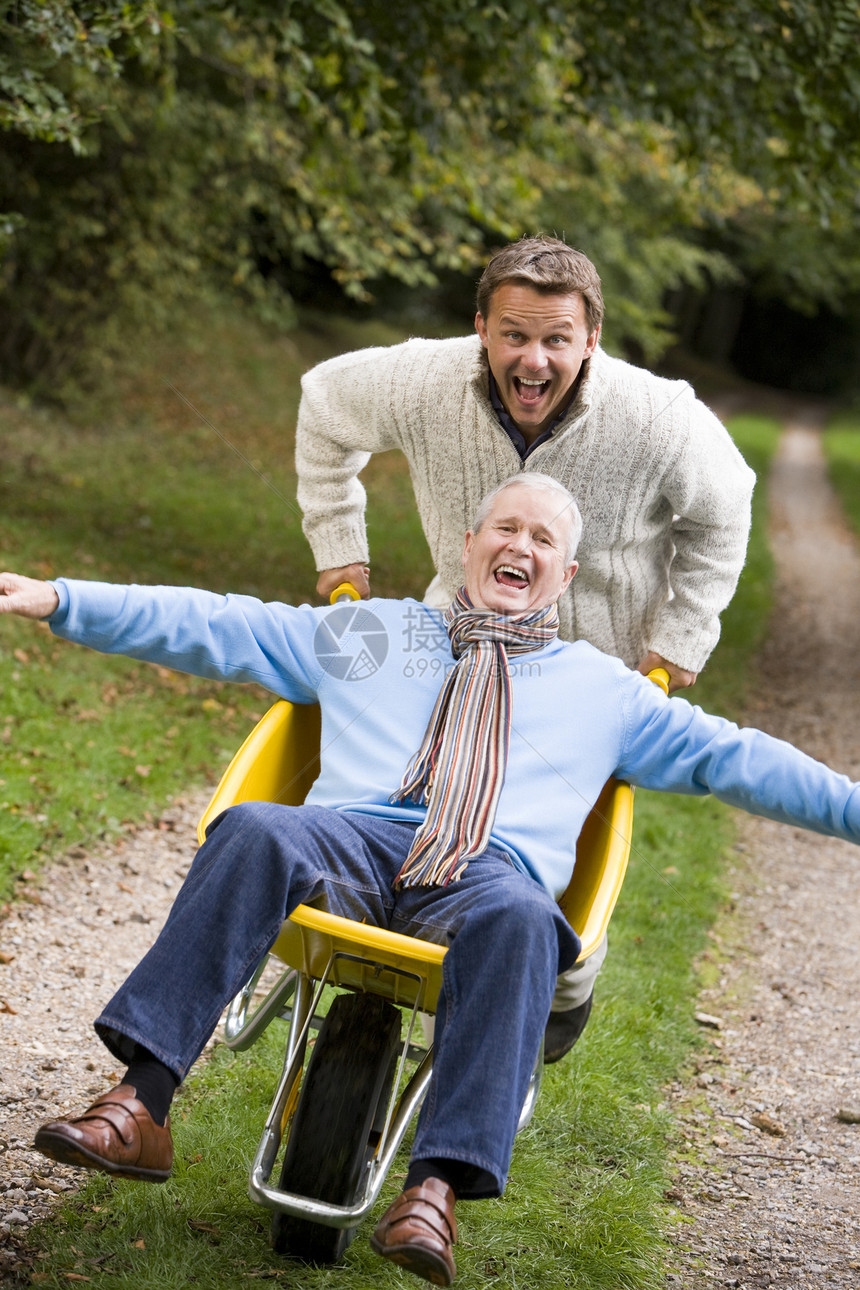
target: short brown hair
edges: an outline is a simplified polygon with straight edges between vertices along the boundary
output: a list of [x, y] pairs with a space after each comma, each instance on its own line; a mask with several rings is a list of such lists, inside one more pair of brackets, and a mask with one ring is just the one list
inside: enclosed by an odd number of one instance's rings
[[537, 236], [523, 238], [506, 246], [493, 255], [484, 270], [477, 287], [477, 308], [484, 319], [488, 317], [493, 292], [504, 283], [514, 281], [548, 294], [582, 294], [585, 303], [586, 323], [590, 335], [602, 324], [604, 308], [600, 278], [594, 265], [584, 254], [570, 247], [560, 238]]

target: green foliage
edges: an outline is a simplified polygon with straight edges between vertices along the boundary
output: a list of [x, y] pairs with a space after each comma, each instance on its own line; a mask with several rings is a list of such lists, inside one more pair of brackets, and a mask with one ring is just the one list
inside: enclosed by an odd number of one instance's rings
[[621, 0], [597, 0], [580, 8], [572, 36], [583, 56], [576, 66], [577, 88], [583, 103], [602, 116], [611, 102], [622, 115], [635, 119], [645, 117], [668, 124], [688, 155], [704, 161], [712, 155], [730, 159], [736, 171], [754, 177], [770, 200], [796, 204], [826, 220], [833, 206], [855, 192], [860, 146], [857, 128], [860, 98], [856, 61], [860, 16], [853, 0], [709, 0], [693, 5], [677, 0], [662, 5], [656, 17]]
[[[61, 123], [22, 138], [0, 158], [0, 207], [13, 208], [17, 223], [9, 225], [1, 363], [6, 371], [37, 375], [46, 393], [99, 348], [110, 356], [121, 342], [115, 320], [151, 335], [165, 324], [179, 301], [211, 304], [213, 291], [250, 296], [283, 325], [295, 320], [282, 283], [302, 263], [324, 263], [349, 296], [367, 297], [366, 281], [388, 275], [412, 285], [430, 282], [438, 269], [472, 268], [478, 263], [483, 222], [513, 236], [531, 193], [514, 168], [501, 167], [492, 134], [501, 112], [522, 103], [533, 46], [526, 38], [528, 11], [515, 7], [472, 42], [452, 3], [428, 6], [422, 21], [394, 19], [382, 5], [347, 6], [329, 3], [245, 4], [240, 12], [219, 5], [179, 3], [171, 7], [170, 59], [137, 59], [129, 74], [108, 86], [103, 73], [98, 86], [111, 105], [98, 122], [87, 112], [86, 156], [72, 157], [50, 140], [64, 138]], [[68, 69], [60, 61], [37, 74], [45, 96]], [[513, 52], [501, 77], [494, 56], [509, 43]], [[32, 43], [41, 37], [29, 10], [23, 15]]]
[[[860, 164], [860, 87], [854, 53], [860, 41], [860, 12], [853, 0], [711, 0], [694, 6], [680, 2], [661, 5], [658, 15], [638, 11], [623, 0], [599, 0], [580, 8], [569, 35], [578, 56], [571, 60], [575, 96], [581, 110], [622, 133], [630, 122], [668, 130], [676, 169], [685, 172], [693, 190], [709, 195], [691, 219], [680, 218], [670, 229], [676, 240], [693, 245], [716, 283], [727, 280], [726, 261], [732, 264], [735, 278], [754, 285], [757, 294], [782, 299], [792, 308], [814, 313], [819, 304], [856, 314], [860, 267], [856, 178]], [[717, 275], [705, 256], [722, 253]], [[630, 214], [621, 215], [614, 226], [626, 233]], [[650, 217], [652, 209], [661, 210], [652, 198], [641, 210]], [[679, 270], [678, 277], [695, 286], [695, 277]]]
[[553, 157], [537, 176], [542, 192], [540, 208], [544, 224], [584, 250], [600, 268], [606, 308], [603, 343], [616, 351], [635, 346], [648, 361], [658, 359], [671, 341], [671, 320], [663, 305], [665, 293], [687, 283], [704, 291], [710, 283], [737, 281], [739, 272], [721, 251], [707, 247], [701, 236], [690, 235], [704, 229], [719, 213], [723, 219], [742, 211], [759, 198], [757, 188], [715, 164], [706, 181], [692, 165], [681, 160], [672, 134], [663, 127], [619, 120], [609, 127], [595, 119], [585, 122], [575, 120], [545, 129], [545, 151]]
[[291, 292], [299, 274], [328, 273], [349, 297], [364, 302], [386, 280], [421, 289], [452, 272], [474, 275], [489, 246], [541, 227], [560, 230], [594, 256], [607, 282], [612, 343], [656, 356], [670, 338], [662, 300], [667, 289], [752, 273], [793, 302], [838, 301], [860, 276], [857, 242], [858, 83], [853, 69], [860, 19], [850, 0], [739, 0], [665, 6], [648, 16], [621, 0], [582, 5], [420, 0], [406, 8], [376, 0], [251, 0], [232, 6], [197, 0], [140, 3], [18, 0], [0, 20], [0, 123], [9, 143], [0, 155], [0, 373], [57, 397], [112, 364], [130, 332], [145, 343], [164, 329], [178, 303], [209, 309], [216, 298], [237, 295], [282, 327], [296, 321]]
[[0, 128], [34, 139], [68, 144], [74, 154], [86, 151], [91, 141], [91, 127], [110, 111], [107, 83], [118, 80], [132, 59], [147, 63], [157, 58], [162, 37], [170, 28], [171, 20], [153, 1], [132, 5], [116, 0], [109, 3], [70, 3], [66, 0], [19, 0], [7, 9], [0, 34]]

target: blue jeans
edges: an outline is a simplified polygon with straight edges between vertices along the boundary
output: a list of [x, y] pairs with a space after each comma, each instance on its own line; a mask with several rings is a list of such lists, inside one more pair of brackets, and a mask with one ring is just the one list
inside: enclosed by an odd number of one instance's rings
[[260, 802], [234, 806], [213, 822], [157, 940], [96, 1021], [96, 1029], [112, 1053], [128, 1062], [136, 1041], [154, 1054], [181, 1080], [199, 1055], [227, 1005], [274, 942], [285, 917], [301, 902], [448, 946], [436, 1019], [434, 1073], [419, 1117], [412, 1157], [454, 1159], [491, 1175], [492, 1183], [474, 1194], [500, 1194], [505, 1184], [517, 1122], [549, 1011], [557, 975], [575, 962], [580, 943], [549, 894], [494, 848], [470, 863], [460, 881], [445, 887], [418, 887], [396, 892], [390, 887], [409, 849], [415, 826], [377, 817], [310, 806], [292, 807]]

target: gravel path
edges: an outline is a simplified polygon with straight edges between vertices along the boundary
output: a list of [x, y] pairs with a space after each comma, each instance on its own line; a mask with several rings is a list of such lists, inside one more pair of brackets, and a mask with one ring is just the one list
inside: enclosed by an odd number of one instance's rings
[[[733, 877], [734, 903], [718, 925], [704, 967], [719, 978], [700, 998], [700, 1009], [720, 1024], [691, 1084], [671, 1090], [687, 1147], [677, 1158], [677, 1175], [669, 1196], [679, 1211], [671, 1283], [692, 1290], [707, 1286], [860, 1288], [860, 1037], [855, 1004], [860, 994], [860, 957], [857, 953], [859, 857], [854, 846], [751, 818], [744, 826]], [[749, 722], [789, 740], [855, 778], [860, 778], [860, 660], [856, 644], [860, 617], [860, 555], [843, 522], [825, 476], [814, 410], [787, 425], [772, 480], [771, 539], [778, 568], [778, 595], [770, 638], [762, 661], [760, 690], [748, 713]]]
[[20, 898], [0, 926], [0, 1261], [0, 1280], [16, 1266], [18, 1241], [32, 1222], [48, 1215], [54, 1197], [80, 1184], [81, 1172], [55, 1163], [30, 1149], [36, 1128], [53, 1115], [83, 1108], [124, 1073], [93, 1033], [92, 1019], [156, 937], [196, 850], [196, 822], [211, 793], [206, 792], [191, 800], [173, 803], [152, 827], [130, 829], [117, 845], [98, 854], [75, 849], [41, 875], [19, 882]]
[[[690, 1084], [669, 1090], [687, 1148], [677, 1156], [675, 1182], [668, 1195], [679, 1212], [668, 1282], [692, 1290], [711, 1286], [860, 1287], [860, 1122], [860, 1038], [852, 1015], [860, 990], [856, 898], [857, 852], [851, 847], [758, 820], [745, 826], [732, 879], [736, 899], [715, 930], [709, 965], [718, 982], [701, 995], [700, 1009], [720, 1022]], [[120, 1073], [91, 1030], [91, 1017], [154, 938], [196, 849], [195, 824], [207, 795], [172, 804], [155, 826], [130, 831], [119, 845], [100, 854], [73, 852], [39, 878], [21, 882], [21, 897], [0, 925], [0, 1281], [14, 1270], [28, 1225], [49, 1213], [56, 1196], [74, 1187], [79, 1175], [30, 1151], [33, 1132], [49, 1114], [85, 1105]], [[860, 656], [855, 646], [860, 615], [860, 556], [842, 524], [824, 479], [816, 432], [798, 416], [786, 432], [774, 479], [773, 539], [780, 572], [778, 607], [761, 674], [767, 679], [748, 718], [860, 778]]]

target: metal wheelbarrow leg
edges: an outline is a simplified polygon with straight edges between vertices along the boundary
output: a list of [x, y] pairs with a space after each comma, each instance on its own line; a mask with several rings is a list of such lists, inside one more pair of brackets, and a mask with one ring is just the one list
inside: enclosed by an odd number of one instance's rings
[[[370, 994], [342, 994], [334, 1000], [319, 1034], [307, 1068], [289, 1133], [280, 1178], [279, 1189], [349, 1207], [361, 1193], [383, 1131], [400, 1048], [401, 1012], [386, 1000]], [[330, 1227], [273, 1211], [270, 1239], [276, 1251], [298, 1255], [315, 1262], [335, 1262], [342, 1256], [356, 1229]]]
[[[297, 978], [283, 1071], [248, 1181], [251, 1196], [273, 1210], [271, 1237], [275, 1249], [317, 1262], [337, 1261], [376, 1201], [392, 1161], [425, 1094], [432, 1069], [432, 1051], [416, 1041], [418, 1009], [434, 1009], [440, 983], [444, 948], [300, 906], [284, 927], [273, 952], [282, 960], [295, 964]], [[326, 985], [349, 989], [334, 998], [324, 1018], [317, 1016]], [[309, 1032], [314, 1026], [320, 1030], [303, 1077], [302, 1068]], [[278, 1185], [271, 1182], [283, 1137], [286, 1143]]]

